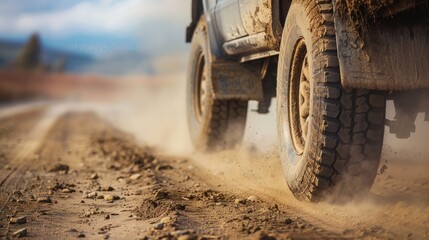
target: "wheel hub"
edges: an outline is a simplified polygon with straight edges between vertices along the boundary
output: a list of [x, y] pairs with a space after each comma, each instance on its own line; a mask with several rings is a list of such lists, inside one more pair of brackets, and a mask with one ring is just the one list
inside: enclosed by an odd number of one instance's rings
[[299, 100], [299, 105], [300, 123], [302, 134], [304, 140], [305, 142], [308, 131], [308, 123], [310, 112], [310, 76], [309, 72], [308, 59], [307, 54], [304, 59], [304, 60], [301, 72], [300, 84], [299, 95], [300, 93]]
[[310, 68], [309, 67], [307, 50], [303, 38], [297, 44], [291, 66], [291, 74], [289, 84], [289, 122], [293, 143], [296, 151], [299, 155], [303, 154], [308, 134], [310, 115], [310, 104], [311, 88], [310, 84], [311, 80]]
[[203, 53], [200, 53], [197, 63], [197, 68], [194, 91], [194, 107], [197, 119], [200, 123], [202, 119], [205, 111], [205, 107], [207, 98], [208, 91], [207, 93], [207, 84], [208, 84], [206, 72], [204, 56]]

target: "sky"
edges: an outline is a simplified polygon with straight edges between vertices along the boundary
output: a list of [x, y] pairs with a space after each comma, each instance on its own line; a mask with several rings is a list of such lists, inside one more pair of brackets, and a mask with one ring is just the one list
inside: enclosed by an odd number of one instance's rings
[[9, 39], [24, 41], [31, 33], [38, 32], [44, 45], [58, 49], [89, 54], [96, 57], [109, 55], [119, 51], [162, 52], [180, 51], [185, 45], [185, 29], [190, 20], [190, 0], [38, 0], [34, 1], [24, 0], [0, 0], [0, 39]]

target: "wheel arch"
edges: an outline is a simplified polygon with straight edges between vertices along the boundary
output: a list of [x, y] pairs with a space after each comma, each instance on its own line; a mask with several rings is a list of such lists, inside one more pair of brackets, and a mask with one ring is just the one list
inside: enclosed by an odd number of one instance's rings
[[189, 43], [192, 41], [192, 37], [197, 25], [200, 18], [203, 14], [204, 12], [203, 1], [201, 0], [192, 0], [191, 7], [191, 22], [189, 26], [187, 27], [186, 32], [186, 42]]

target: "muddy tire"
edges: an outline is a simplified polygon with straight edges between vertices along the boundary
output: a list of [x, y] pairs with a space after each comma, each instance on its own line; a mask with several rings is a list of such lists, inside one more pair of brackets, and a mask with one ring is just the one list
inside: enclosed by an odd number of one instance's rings
[[368, 191], [371, 187], [377, 171], [383, 143], [386, 99], [383, 93], [368, 90], [346, 89], [341, 86], [341, 81], [337, 54], [336, 39], [333, 18], [333, 6], [331, 1], [297, 0], [292, 4], [287, 17], [284, 29], [279, 60], [277, 87], [277, 98], [278, 130], [281, 160], [283, 164], [287, 182], [291, 190], [297, 198], [312, 201], [326, 200], [328, 196], [332, 196], [334, 200], [347, 200]]
[[198, 24], [193, 36], [191, 47], [191, 53], [187, 79], [187, 114], [189, 131], [193, 143], [197, 150], [204, 150], [224, 149], [233, 147], [241, 143], [244, 134], [248, 105], [247, 101], [234, 99], [224, 100], [218, 100], [214, 98], [212, 88], [210, 58], [206, 21], [202, 18]]

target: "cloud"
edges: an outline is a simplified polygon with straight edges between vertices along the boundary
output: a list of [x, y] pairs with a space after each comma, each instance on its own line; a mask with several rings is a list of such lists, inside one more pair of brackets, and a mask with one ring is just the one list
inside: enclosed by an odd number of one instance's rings
[[[125, 33], [132, 34], [141, 30], [138, 28], [151, 22], [165, 21], [174, 24], [186, 24], [190, 16], [190, 0], [183, 1], [173, 0], [106, 0], [76, 1], [71, 6], [68, 0], [66, 8], [57, 7], [49, 5], [49, 1], [43, 0], [44, 8], [39, 11], [29, 11], [28, 5], [23, 12], [18, 12], [12, 15], [0, 15], [0, 30], [2, 34], [24, 34], [32, 32], [39, 32], [44, 35], [57, 36], [71, 35], [77, 33], [90, 33], [94, 34], [101, 33], [123, 34]], [[14, 8], [9, 1], [9, 10]], [[15, 11], [20, 6], [15, 6]], [[19, 3], [24, 6], [27, 3]], [[53, 0], [52, 2], [62, 2]]]

